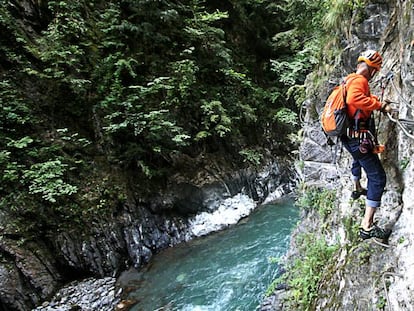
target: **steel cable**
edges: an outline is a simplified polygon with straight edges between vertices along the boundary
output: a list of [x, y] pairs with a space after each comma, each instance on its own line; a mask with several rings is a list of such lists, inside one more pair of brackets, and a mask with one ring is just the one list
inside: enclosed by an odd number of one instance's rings
[[[406, 136], [412, 139], [414, 139], [414, 135], [411, 133], [407, 127], [407, 125], [409, 125], [414, 126], [414, 120], [402, 119], [396, 119], [390, 114], [392, 113], [387, 113], [387, 115], [390, 120], [398, 125]], [[406, 125], [402, 124], [405, 123]]]
[[409, 102], [402, 96], [401, 92], [399, 92], [395, 84], [393, 79], [391, 79], [391, 84], [394, 90], [397, 94], [398, 96], [401, 100], [403, 102], [409, 107], [412, 108], [414, 108], [414, 106], [410, 103], [412, 102]]
[[402, 278], [404, 276], [402, 275], [397, 273], [389, 272], [385, 272], [382, 276], [383, 285], [387, 301], [387, 304], [390, 311], [392, 311], [393, 310], [391, 306], [388, 293], [387, 286], [385, 278], [389, 276], [397, 276]]

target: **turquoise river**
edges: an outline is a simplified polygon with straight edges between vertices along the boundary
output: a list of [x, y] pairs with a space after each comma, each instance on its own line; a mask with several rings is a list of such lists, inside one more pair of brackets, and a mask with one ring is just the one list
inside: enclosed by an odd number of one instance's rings
[[124, 289], [129, 288], [129, 299], [136, 301], [130, 310], [137, 311], [171, 310], [190, 311], [206, 310], [217, 311], [231, 311], [236, 310], [245, 311], [256, 310], [260, 303], [268, 287], [279, 272], [279, 268], [274, 259], [280, 258], [287, 252], [291, 233], [299, 219], [299, 211], [292, 200], [288, 199], [272, 204], [264, 205], [256, 209], [251, 215], [232, 227], [185, 243], [157, 254], [145, 268], [139, 271], [129, 271], [122, 276]]

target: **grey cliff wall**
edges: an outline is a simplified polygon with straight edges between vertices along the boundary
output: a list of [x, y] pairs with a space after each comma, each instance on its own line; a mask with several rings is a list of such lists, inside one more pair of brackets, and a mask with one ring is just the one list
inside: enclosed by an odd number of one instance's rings
[[[308, 100], [306, 104], [307, 112], [304, 138], [301, 148], [301, 160], [305, 163], [301, 176], [307, 185], [337, 189], [338, 207], [326, 220], [316, 219], [313, 214], [304, 220], [303, 226], [329, 240], [339, 239], [342, 248], [337, 255], [335, 267], [326, 273], [315, 302], [315, 310], [383, 310], [385, 304], [391, 310], [413, 310], [414, 302], [414, 228], [412, 223], [414, 208], [414, 166], [413, 153], [414, 147], [413, 124], [405, 120], [414, 120], [414, 1], [394, 1], [372, 1], [365, 9], [367, 18], [360, 23], [352, 25], [352, 33], [342, 54], [342, 67], [337, 69], [337, 75], [332, 80], [338, 81], [339, 76], [344, 76], [355, 69], [355, 61], [359, 52], [367, 48], [377, 48], [383, 56], [384, 60], [381, 76], [377, 76], [371, 83], [372, 93], [392, 100], [395, 111], [390, 118], [383, 115], [377, 122], [379, 126], [379, 140], [386, 145], [386, 150], [381, 156], [387, 175], [387, 185], [382, 204], [377, 213], [379, 223], [393, 229], [388, 245], [380, 245], [371, 240], [364, 241], [350, 247], [350, 242], [353, 238], [345, 224], [347, 219], [351, 219], [358, 225], [364, 206], [364, 201], [351, 201], [350, 196], [352, 189], [350, 174], [351, 159], [345, 150], [338, 156], [336, 164], [332, 164], [332, 153], [320, 129], [316, 113], [321, 109], [326, 93], [322, 92]], [[386, 83], [385, 76], [391, 72], [393, 76], [382, 94], [381, 83]]]

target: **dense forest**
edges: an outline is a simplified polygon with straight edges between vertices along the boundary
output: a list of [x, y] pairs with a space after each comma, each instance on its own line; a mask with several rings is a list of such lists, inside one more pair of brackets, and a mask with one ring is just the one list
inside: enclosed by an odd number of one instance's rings
[[[363, 19], [365, 1], [289, 0], [221, 0], [163, 0], [73, 1], [12, 0], [0, 2], [0, 215], [0, 288], [11, 289], [6, 298], [0, 297], [0, 304], [15, 306], [24, 302], [26, 308], [32, 307], [51, 295], [62, 283], [81, 277], [110, 275], [127, 266], [128, 258], [139, 266], [159, 250], [184, 240], [179, 234], [183, 220], [191, 216], [174, 209], [175, 205], [151, 209], [155, 193], [163, 206], [163, 190], [186, 174], [195, 176], [202, 165], [219, 161], [226, 164], [229, 171], [261, 169], [277, 157], [288, 157], [290, 166], [300, 144], [301, 112], [310, 79], [313, 88], [326, 84], [327, 77], [336, 69], [352, 28], [345, 21]], [[215, 180], [222, 181], [220, 176], [213, 176]]]
[[[108, 206], [115, 206], [125, 200], [127, 190], [114, 179], [132, 178], [143, 195], [162, 183], [166, 175], [174, 173], [176, 160], [183, 155], [193, 158], [214, 153], [221, 153], [239, 165], [260, 165], [266, 151], [281, 154], [289, 152], [296, 141], [288, 135], [297, 131], [299, 107], [304, 97], [304, 78], [321, 57], [322, 22], [329, 26], [328, 1], [285, 1], [255, 0], [233, 1], [26, 1], [2, 1], [0, 5], [0, 70], [1, 74], [0, 165], [1, 172], [0, 209], [14, 215], [7, 231], [18, 235], [77, 221], [92, 215], [107, 212]], [[353, 5], [342, 4], [341, 10], [351, 10]]]

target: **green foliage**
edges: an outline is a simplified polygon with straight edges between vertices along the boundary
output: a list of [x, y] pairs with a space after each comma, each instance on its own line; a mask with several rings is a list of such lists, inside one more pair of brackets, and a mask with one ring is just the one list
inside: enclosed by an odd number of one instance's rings
[[364, 244], [356, 249], [357, 253], [357, 257], [358, 261], [361, 265], [367, 264], [372, 256], [374, 251], [373, 250], [369, 245]]
[[48, 1], [49, 10], [54, 14], [54, 18], [48, 25], [47, 30], [43, 32], [43, 35], [37, 38], [36, 44], [30, 44], [28, 47], [33, 55], [38, 58], [46, 65], [40, 72], [32, 67], [25, 68], [30, 75], [37, 76], [44, 79], [51, 79], [60, 81], [70, 86], [75, 93], [80, 93], [92, 82], [82, 77], [83, 65], [86, 51], [82, 44], [82, 38], [88, 33], [88, 27], [83, 15], [88, 15], [90, 8], [82, 1]]
[[253, 165], [258, 166], [259, 166], [263, 159], [263, 155], [260, 151], [251, 149], [244, 149], [239, 152], [239, 154], [244, 158], [244, 162], [248, 162]]
[[67, 165], [63, 164], [59, 159], [57, 159], [46, 162], [33, 164], [28, 170], [24, 170], [23, 174], [23, 178], [29, 182], [29, 194], [40, 194], [42, 198], [49, 202], [55, 203], [58, 197], [69, 195], [76, 193], [77, 187], [64, 182], [62, 178], [66, 170]]
[[358, 242], [359, 240], [359, 222], [357, 221], [352, 217], [346, 217], [342, 220], [346, 233], [347, 233], [347, 237], [351, 244], [351, 245]]
[[340, 0], [331, 1], [326, 3], [326, 9], [327, 7], [326, 13], [323, 17], [323, 24], [327, 29], [339, 31], [347, 30], [349, 26], [349, 18], [355, 10], [360, 11], [365, 7], [365, 2], [367, 1], [361, 0], [352, 1]]
[[377, 303], [376, 304], [376, 308], [379, 310], [385, 310], [386, 304], [387, 306], [387, 301], [385, 297], [381, 296], [378, 299]]
[[[191, 88], [196, 85], [197, 79], [196, 75], [199, 69], [196, 64], [194, 60], [185, 59], [183, 60], [179, 60], [175, 62], [171, 63], [172, 75], [172, 84], [178, 86], [177, 89], [180, 98], [188, 98], [192, 95]], [[175, 98], [174, 97], [174, 92], [170, 92], [170, 98], [169, 102], [174, 102]]]
[[59, 139], [63, 140], [61, 145], [40, 146], [39, 142], [28, 136], [15, 140], [9, 139], [7, 145], [8, 149], [0, 152], [0, 169], [2, 170], [0, 190], [4, 193], [2, 202], [0, 204], [0, 208], [6, 207], [19, 209], [18, 205], [25, 204], [15, 198], [24, 193], [36, 195], [39, 194], [41, 198], [47, 202], [56, 203], [58, 197], [66, 197], [76, 193], [77, 187], [65, 181], [70, 170], [74, 168], [69, 166], [68, 162], [74, 165], [79, 165], [83, 162], [74, 158], [58, 156], [54, 159], [48, 158], [54, 155], [61, 154], [63, 145], [69, 150], [71, 144], [76, 144], [77, 148], [86, 146], [90, 143], [83, 138], [77, 138], [77, 133], [70, 136], [62, 135]]
[[286, 20], [286, 24], [282, 31], [277, 32], [272, 38], [272, 46], [277, 50], [285, 50], [289, 52], [284, 55], [275, 59], [271, 59], [271, 70], [275, 75], [278, 82], [278, 90], [282, 89], [283, 92], [274, 93], [272, 97], [275, 100], [280, 99], [280, 95], [283, 94], [288, 104], [288, 107], [296, 111], [302, 104], [306, 97], [306, 91], [304, 85], [306, 76], [318, 65], [320, 60], [325, 52], [323, 49], [326, 34], [328, 34], [322, 26], [323, 20], [329, 8], [328, 1], [322, 0], [315, 1], [304, 0], [298, 1], [286, 1], [284, 9]]
[[205, 119], [201, 122], [204, 126], [206, 132], [208, 133], [209, 131], [214, 133], [223, 138], [227, 133], [231, 131], [231, 119], [228, 115], [226, 110], [223, 105], [220, 101], [212, 101], [210, 102], [202, 101], [201, 108]]
[[332, 189], [321, 189], [316, 187], [312, 187], [308, 189], [305, 189], [297, 199], [297, 205], [306, 210], [316, 210], [320, 216], [324, 218], [330, 214], [331, 214], [335, 207], [336, 199], [336, 191]]
[[[313, 234], [303, 234], [297, 238], [297, 243], [300, 247], [300, 251], [301, 257], [296, 259], [288, 268], [286, 273], [273, 283], [272, 288], [278, 283], [287, 283], [290, 289], [287, 299], [290, 310], [311, 310], [313, 301], [317, 296], [319, 284], [324, 275], [335, 262], [334, 254], [339, 250], [339, 244], [329, 245], [323, 238], [319, 239]], [[267, 294], [271, 294], [272, 290], [270, 288]]]
[[[98, 214], [124, 200], [111, 190], [111, 181], [96, 175], [96, 162], [108, 171], [118, 168], [137, 179], [142, 185], [150, 187], [149, 180], [165, 180], [165, 176], [173, 173], [173, 159], [185, 153], [195, 156], [220, 150], [238, 161], [257, 166], [264, 159], [260, 150], [272, 147], [274, 152], [284, 153], [290, 148], [288, 135], [297, 128], [298, 103], [304, 98], [303, 83], [306, 75], [316, 63], [315, 32], [324, 13], [320, 1], [286, 1], [254, 0], [217, 2], [197, 0], [183, 2], [169, 1], [75, 1], [61, 0], [57, 1], [38, 1], [31, 4], [36, 14], [29, 14], [23, 4], [4, 1], [0, 3], [0, 65], [2, 72], [0, 80], [0, 168], [1, 172], [0, 209], [15, 211], [15, 217], [32, 221], [26, 228], [48, 227], [51, 218], [74, 219]], [[88, 182], [94, 185], [94, 189], [88, 188]]]
[[404, 157], [400, 162], [400, 167], [402, 171], [403, 169], [403, 171], [407, 168], [410, 163], [410, 160], [412, 160], [408, 157]]
[[1, 81], [0, 82], [0, 127], [1, 131], [0, 135], [4, 135], [7, 133], [11, 134], [11, 132], [15, 131], [18, 126], [24, 125], [29, 122], [31, 118], [30, 113], [30, 109], [23, 99], [19, 95], [16, 90], [16, 86], [14, 85], [12, 81], [6, 79]]
[[[0, 143], [3, 147], [0, 153], [0, 209], [12, 214], [14, 221], [7, 223], [6, 230], [12, 230], [16, 232], [38, 231], [37, 226], [42, 226], [54, 221], [50, 215], [68, 208], [67, 201], [76, 194], [78, 187], [70, 180], [71, 170], [82, 163], [73, 152], [89, 145], [89, 141], [75, 133], [69, 134], [67, 129], [55, 130], [50, 129], [46, 134], [39, 134], [39, 121], [35, 104], [31, 98], [24, 95], [24, 91], [11, 75], [9, 79], [4, 79], [0, 84], [0, 108], [2, 112], [0, 119]], [[47, 204], [50, 208], [46, 213], [43, 209]], [[47, 134], [48, 139], [44, 139]]]
[[282, 123], [288, 125], [295, 127], [294, 126], [298, 125], [298, 115], [293, 111], [287, 108], [281, 108], [277, 110], [274, 116], [274, 121]]
[[272, 295], [275, 291], [279, 285], [283, 283], [282, 278], [276, 278], [278, 279], [274, 279], [271, 284], [267, 287], [265, 294], [265, 297], [268, 297]]
[[160, 77], [149, 83], [145, 86], [130, 86], [129, 94], [123, 101], [110, 103], [118, 107], [115, 111], [105, 117], [109, 124], [104, 128], [107, 132], [112, 134], [117, 133], [123, 130], [127, 130], [137, 137], [141, 137], [144, 140], [148, 140], [148, 143], [153, 145], [152, 150], [161, 149], [160, 145], [169, 143], [165, 140], [169, 138], [169, 142], [177, 143], [179, 145], [185, 144], [185, 139], [189, 137], [183, 132], [183, 128], [178, 127], [167, 109], [151, 110], [146, 109], [142, 103], [151, 101], [155, 97], [171, 88], [168, 82], [169, 78], [165, 77]]
[[328, 8], [327, 12], [323, 19], [323, 25], [329, 29], [340, 29], [346, 19], [344, 19], [345, 15], [347, 15], [348, 12], [347, 12], [350, 7], [349, 3], [353, 3], [353, 0], [352, 2], [344, 0], [335, 0], [337, 1], [332, 1]]

